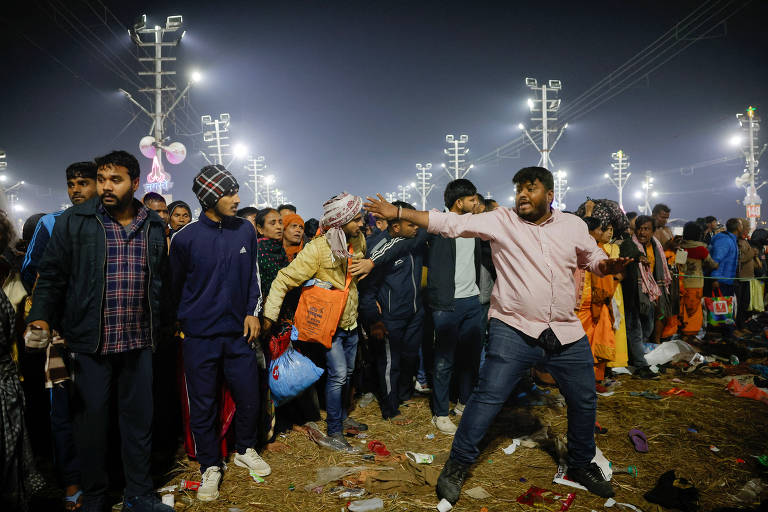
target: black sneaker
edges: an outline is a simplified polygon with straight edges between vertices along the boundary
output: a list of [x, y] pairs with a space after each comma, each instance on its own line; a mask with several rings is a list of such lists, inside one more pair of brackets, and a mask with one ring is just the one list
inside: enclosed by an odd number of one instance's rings
[[605, 480], [598, 466], [594, 463], [590, 463], [588, 466], [580, 468], [569, 468], [567, 472], [567, 478], [584, 486], [589, 492], [605, 498], [613, 497], [615, 494], [609, 481]]
[[451, 503], [451, 505], [455, 505], [460, 496], [461, 489], [466, 478], [469, 466], [449, 458], [446, 462], [440, 474], [437, 482], [436, 491], [438, 499], [445, 499]]
[[633, 374], [633, 378], [637, 378], [645, 380], [659, 380], [660, 376], [652, 371], [649, 367], [641, 367], [637, 369]]
[[343, 429], [354, 429], [360, 431], [368, 431], [368, 425], [357, 421], [350, 417], [343, 420]]

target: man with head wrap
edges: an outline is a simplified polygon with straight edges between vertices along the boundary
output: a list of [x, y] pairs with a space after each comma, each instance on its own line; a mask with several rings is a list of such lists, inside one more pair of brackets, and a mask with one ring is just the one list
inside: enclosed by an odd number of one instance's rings
[[[347, 274], [357, 276], [366, 251], [365, 240], [361, 231], [363, 220], [361, 211], [363, 199], [343, 192], [323, 204], [324, 213], [320, 223], [324, 236], [319, 236], [309, 242], [288, 266], [281, 269], [273, 282], [265, 304], [263, 316], [263, 332], [267, 333], [278, 318], [281, 306], [287, 292], [302, 285], [312, 278], [328, 283], [337, 289], [344, 290]], [[358, 339], [357, 330], [358, 300], [357, 277], [352, 277], [346, 303], [330, 348], [326, 352], [327, 379], [326, 388], [327, 431], [333, 446], [340, 451], [354, 453], [358, 451], [345, 440], [343, 430], [349, 428], [365, 431], [368, 427], [348, 417], [344, 405], [344, 396], [348, 391], [355, 363]]]
[[264, 367], [264, 359], [258, 339], [261, 304], [256, 232], [246, 220], [235, 216], [239, 202], [237, 180], [222, 165], [205, 166], [194, 179], [193, 190], [204, 210], [198, 220], [183, 227], [171, 239], [170, 254], [173, 298], [181, 328], [185, 335], [183, 346], [184, 369], [190, 410], [190, 423], [202, 477], [197, 496], [202, 502], [218, 499], [222, 464], [220, 441], [216, 428], [217, 414], [218, 374], [223, 373], [236, 404], [234, 464], [262, 476], [270, 474], [271, 468], [256, 452], [259, 399], [259, 366]]

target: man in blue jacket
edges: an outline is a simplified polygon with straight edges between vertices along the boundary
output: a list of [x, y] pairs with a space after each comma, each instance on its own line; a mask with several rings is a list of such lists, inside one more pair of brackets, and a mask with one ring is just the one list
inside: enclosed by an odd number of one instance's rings
[[[418, 352], [422, 337], [424, 315], [420, 290], [426, 230], [419, 230], [416, 225], [408, 221], [396, 219], [390, 222], [387, 229], [373, 235], [366, 240], [368, 256], [376, 266], [367, 279], [361, 281], [360, 310], [364, 323], [369, 326], [369, 334], [374, 341], [379, 379], [381, 413], [384, 419], [392, 419], [400, 414], [399, 405], [411, 397], [414, 377], [418, 367]], [[399, 201], [392, 205], [405, 209], [415, 209], [411, 204]]]
[[163, 282], [167, 264], [164, 221], [132, 197], [139, 185], [140, 167], [135, 157], [124, 151], [116, 151], [96, 159], [98, 197], [72, 207], [58, 217], [40, 263], [25, 339], [39, 342], [42, 349], [52, 327], [60, 331], [72, 356], [74, 433], [81, 465], [82, 512], [103, 512], [108, 485], [106, 456], [111, 394], [112, 389], [117, 391], [123, 467], [126, 481], [124, 507], [133, 511], [173, 511], [172, 507], [162, 504], [154, 493], [150, 470], [152, 411], [152, 351], [160, 338], [160, 327], [168, 323], [161, 313]]
[[257, 258], [257, 235], [252, 223], [235, 216], [240, 200], [238, 194], [239, 186], [233, 175], [220, 165], [205, 166], [194, 179], [193, 189], [204, 211], [197, 221], [188, 224], [174, 234], [170, 247], [170, 261], [174, 302], [178, 306], [177, 317], [185, 337], [183, 344], [183, 358], [190, 409], [190, 423], [202, 476], [197, 496], [202, 502], [218, 499], [222, 464], [217, 426], [218, 411], [217, 402], [218, 393], [217, 380], [220, 369], [232, 393], [236, 406], [234, 464], [264, 477], [272, 471], [256, 452], [259, 405], [259, 368], [264, 366], [264, 357], [258, 341], [261, 304]]
[[[712, 239], [709, 248], [710, 256], [719, 264], [718, 268], [711, 272], [710, 277], [714, 278], [712, 285], [713, 291], [718, 289], [726, 297], [736, 295], [736, 283], [734, 279], [738, 273], [739, 256], [738, 241], [743, 228], [739, 218], [731, 218], [726, 223], [726, 232], [717, 234]], [[724, 334], [727, 338], [732, 335], [735, 325], [724, 326]]]

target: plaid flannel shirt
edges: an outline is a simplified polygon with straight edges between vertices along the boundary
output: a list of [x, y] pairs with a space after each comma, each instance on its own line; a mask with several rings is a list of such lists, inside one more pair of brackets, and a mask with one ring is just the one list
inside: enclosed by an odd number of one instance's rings
[[151, 334], [148, 309], [147, 290], [148, 269], [146, 236], [142, 228], [149, 214], [148, 209], [136, 201], [137, 214], [129, 226], [124, 227], [110, 216], [101, 204], [99, 208], [99, 213], [106, 232], [106, 267], [102, 333], [101, 354], [119, 353], [151, 346]]

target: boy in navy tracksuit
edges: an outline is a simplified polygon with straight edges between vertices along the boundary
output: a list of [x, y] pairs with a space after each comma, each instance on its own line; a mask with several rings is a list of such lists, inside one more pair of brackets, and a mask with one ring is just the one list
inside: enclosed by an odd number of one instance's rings
[[[421, 341], [424, 315], [420, 290], [423, 254], [427, 233], [408, 221], [395, 220], [390, 222], [389, 228], [367, 238], [368, 256], [376, 265], [370, 276], [360, 283], [361, 290], [360, 309], [363, 320], [368, 327], [377, 356], [380, 393], [380, 405], [383, 418], [389, 419], [399, 415], [399, 404], [411, 397], [414, 377], [418, 368], [419, 358], [418, 354]], [[398, 201], [392, 204], [405, 208], [414, 209], [410, 204]]]
[[252, 448], [256, 445], [259, 404], [259, 366], [263, 364], [263, 355], [257, 339], [259, 331], [258, 317], [261, 307], [257, 258], [257, 235], [251, 223], [234, 216], [239, 202], [237, 181], [222, 165], [204, 167], [195, 178], [193, 188], [204, 211], [198, 220], [185, 226], [174, 235], [170, 247], [170, 261], [174, 297], [178, 306], [177, 316], [184, 334], [183, 354], [186, 383], [190, 406], [190, 424], [203, 477], [197, 497], [202, 501], [215, 500], [218, 496], [222, 460], [217, 429], [217, 379], [220, 369], [232, 393], [236, 406], [234, 463], [266, 477], [271, 470]]

